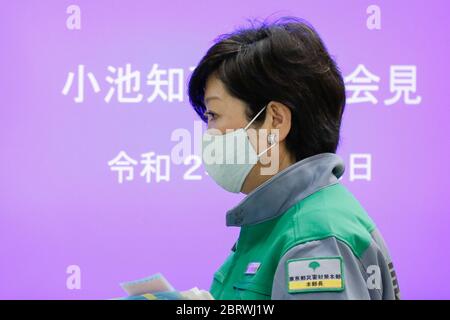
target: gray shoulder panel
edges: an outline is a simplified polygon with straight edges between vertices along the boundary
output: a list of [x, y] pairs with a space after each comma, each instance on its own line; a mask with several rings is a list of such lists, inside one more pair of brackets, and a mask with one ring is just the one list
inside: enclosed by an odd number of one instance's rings
[[[336, 300], [357, 299], [366, 300], [395, 299], [395, 289], [390, 274], [389, 263], [379, 245], [373, 240], [370, 246], [364, 253], [360, 260], [358, 259], [347, 244], [334, 237], [330, 237], [325, 239], [312, 241], [294, 246], [285, 253], [279, 262], [275, 273], [272, 288], [272, 299], [277, 300]], [[328, 289], [325, 287], [321, 290], [314, 289], [310, 290], [298, 290], [298, 292], [294, 292], [288, 288], [289, 277], [287, 263], [290, 260], [318, 259], [322, 258], [326, 260], [327, 257], [339, 257], [342, 261], [342, 274], [343, 288], [339, 290]]]

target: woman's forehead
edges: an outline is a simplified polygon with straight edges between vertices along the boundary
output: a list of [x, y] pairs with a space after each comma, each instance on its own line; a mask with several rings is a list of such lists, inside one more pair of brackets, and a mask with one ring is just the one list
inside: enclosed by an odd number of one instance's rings
[[227, 93], [225, 89], [224, 85], [221, 80], [214, 75], [210, 75], [207, 80], [206, 82], [205, 89], [205, 97], [204, 99], [206, 105], [207, 101], [207, 98], [214, 97], [224, 100], [222, 99], [226, 98]]

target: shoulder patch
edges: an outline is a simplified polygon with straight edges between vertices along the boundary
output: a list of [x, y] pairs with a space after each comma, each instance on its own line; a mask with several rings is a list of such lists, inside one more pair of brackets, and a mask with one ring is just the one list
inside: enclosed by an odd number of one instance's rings
[[327, 291], [344, 291], [343, 261], [341, 257], [337, 256], [338, 257], [319, 257], [299, 259], [291, 259], [286, 261], [286, 276], [288, 292], [291, 293], [301, 293]]

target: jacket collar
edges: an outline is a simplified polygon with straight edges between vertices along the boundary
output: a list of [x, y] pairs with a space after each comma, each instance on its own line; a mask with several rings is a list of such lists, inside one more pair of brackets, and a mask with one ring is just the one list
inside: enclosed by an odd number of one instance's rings
[[227, 212], [226, 217], [226, 226], [240, 226], [257, 224], [277, 217], [282, 214], [299, 201], [322, 188], [338, 183], [345, 170], [345, 166], [342, 158], [333, 153], [321, 153], [304, 159], [292, 165], [281, 171], [249, 193], [237, 206]]

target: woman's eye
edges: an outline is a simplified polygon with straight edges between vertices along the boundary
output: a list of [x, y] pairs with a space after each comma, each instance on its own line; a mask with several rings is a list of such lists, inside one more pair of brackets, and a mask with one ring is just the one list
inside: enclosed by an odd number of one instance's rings
[[205, 112], [204, 114], [208, 121], [210, 121], [215, 120], [215, 119], [217, 115], [214, 113], [210, 111]]

